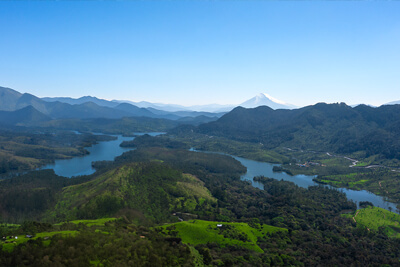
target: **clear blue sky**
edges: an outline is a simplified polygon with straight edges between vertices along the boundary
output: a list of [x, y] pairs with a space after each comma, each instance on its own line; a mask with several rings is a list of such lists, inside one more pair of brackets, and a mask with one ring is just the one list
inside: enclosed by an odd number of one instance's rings
[[359, 1], [194, 1], [54, 1], [20, 2], [0, 1], [0, 85], [39, 96], [67, 96], [76, 97], [91, 95], [107, 99], [121, 99], [182, 104], [186, 105], [214, 103], [227, 104], [238, 104], [261, 92], [265, 92], [280, 100], [300, 106], [322, 102], [368, 103], [376, 105], [400, 99], [400, 1]]

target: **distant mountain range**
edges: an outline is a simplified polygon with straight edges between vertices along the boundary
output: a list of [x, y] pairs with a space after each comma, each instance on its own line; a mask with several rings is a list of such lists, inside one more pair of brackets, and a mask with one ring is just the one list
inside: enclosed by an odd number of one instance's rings
[[154, 103], [146, 102], [148, 101], [134, 102], [126, 100], [112, 100], [112, 102], [121, 103], [129, 103], [136, 106], [146, 108], [151, 108], [165, 111], [169, 112], [186, 111], [209, 112], [216, 113], [224, 113], [228, 112], [233, 109], [236, 105], [223, 105], [215, 104], [203, 105], [185, 106], [173, 104]]
[[[276, 99], [264, 93], [261, 93], [256, 96], [238, 105], [223, 105], [215, 104], [203, 105], [185, 106], [173, 104], [152, 103], [147, 101], [135, 102], [124, 100], [114, 100], [110, 101], [90, 96], [86, 96], [76, 99], [65, 97], [46, 97], [41, 99], [50, 102], [55, 102], [57, 101], [73, 105], [86, 103], [87, 102], [92, 102], [97, 104], [97, 105], [115, 108], [122, 103], [127, 103], [140, 108], [145, 108], [158, 115], [174, 113], [178, 116], [185, 114], [185, 116], [192, 116], [192, 112], [225, 113], [230, 111], [237, 106], [240, 106], [248, 108], [252, 108], [260, 106], [268, 106], [274, 109], [292, 109], [297, 107], [295, 106]], [[195, 115], [202, 115], [207, 116], [207, 114], [201, 113]]]
[[156, 103], [156, 104], [144, 101], [140, 102], [135, 102], [119, 100], [114, 100], [111, 102], [128, 103], [135, 105], [139, 107], [148, 108], [152, 108], [171, 112], [174, 111], [195, 111], [202, 112], [200, 111], [215, 112], [221, 112], [225, 113], [230, 111], [237, 106], [241, 106], [247, 108], [252, 108], [260, 106], [267, 106], [273, 109], [292, 109], [297, 107], [283, 102], [272, 97], [265, 93], [261, 93], [256, 96], [238, 105], [222, 105], [216, 104], [202, 105], [198, 105], [186, 107], [185, 106], [177, 105], [166, 104]]
[[[110, 101], [92, 96], [86, 96], [76, 99], [68, 97], [48, 97], [40, 98], [28, 93], [23, 94], [10, 88], [0, 87], [0, 111], [5, 111], [0, 113], [0, 123], [12, 122], [26, 124], [30, 120], [26, 119], [22, 120], [23, 117], [33, 119], [29, 122], [33, 123], [45, 120], [60, 119], [89, 119], [96, 118], [119, 119], [125, 117], [144, 117], [174, 120], [191, 124], [196, 124], [209, 122], [217, 119], [234, 108], [234, 105], [220, 105], [216, 104], [192, 106], [188, 107], [178, 105], [144, 102], [134, 102], [122, 100], [114, 100]], [[260, 94], [255, 97], [244, 102], [239, 105], [249, 108], [262, 105], [266, 105], [274, 109], [289, 109], [295, 106], [286, 104], [271, 97], [266, 94]], [[11, 113], [20, 110], [17, 114]], [[31, 109], [24, 109], [31, 106]]]
[[42, 99], [27, 93], [22, 94], [10, 88], [0, 87], [0, 123], [15, 124], [32, 122], [32, 123], [46, 120], [57, 119], [90, 119], [95, 118], [118, 119], [125, 117], [143, 117], [176, 120], [193, 124], [208, 122], [216, 119], [225, 113], [218, 113], [190, 111], [183, 111], [171, 112], [150, 108], [143, 108], [127, 103], [122, 103], [100, 99], [88, 96], [75, 99], [66, 97], [60, 98], [44, 98]]
[[[31, 122], [55, 119], [90, 119], [95, 118], [118, 119], [125, 117], [144, 117], [175, 120], [192, 124], [199, 124], [217, 120], [220, 117], [234, 108], [234, 105], [220, 105], [216, 104], [206, 105], [200, 105], [188, 107], [178, 105], [144, 102], [134, 102], [122, 100], [114, 100], [110, 101], [91, 96], [86, 96], [76, 99], [68, 97], [48, 97], [40, 98], [28, 93], [23, 94], [10, 88], [0, 87], [0, 123], [4, 123], [12, 121], [22, 123], [27, 123], [31, 117]], [[295, 109], [295, 106], [276, 99], [264, 93], [261, 93], [256, 96], [238, 105], [245, 108], [253, 108], [261, 106], [266, 106], [272, 109]], [[398, 104], [400, 101], [388, 102], [387, 105]], [[24, 109], [30, 106], [33, 108]]]

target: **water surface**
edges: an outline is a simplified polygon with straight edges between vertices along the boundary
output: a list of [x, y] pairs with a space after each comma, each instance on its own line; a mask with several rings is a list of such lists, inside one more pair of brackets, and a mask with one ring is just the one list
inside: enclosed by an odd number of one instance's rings
[[[87, 175], [93, 174], [95, 170], [92, 166], [92, 162], [105, 160], [107, 161], [111, 161], [125, 152], [130, 150], [133, 148], [120, 147], [120, 144], [124, 141], [129, 141], [134, 139], [134, 137], [125, 137], [118, 135], [116, 140], [99, 142], [91, 147], [87, 147], [86, 150], [88, 150], [90, 154], [81, 157], [77, 157], [70, 159], [63, 159], [57, 160], [52, 164], [48, 164], [40, 169], [53, 169], [57, 175], [68, 177], [70, 178], [74, 176]], [[160, 132], [152, 132], [147, 134], [154, 136], [164, 134]], [[136, 135], [143, 135], [147, 133], [133, 133]]]
[[[312, 180], [316, 176], [299, 175], [291, 176], [284, 172], [273, 172], [273, 167], [280, 165], [251, 160], [235, 156], [231, 156], [240, 162], [247, 168], [246, 174], [242, 175], [242, 179], [245, 180], [250, 181], [254, 187], [262, 189], [264, 188], [262, 183], [257, 182], [253, 181], [253, 177], [260, 175], [278, 180], [290, 181], [301, 187], [306, 188], [310, 186], [320, 185]], [[348, 199], [355, 201], [358, 205], [360, 201], [368, 201], [374, 204], [374, 206], [398, 212], [395, 204], [387, 201], [382, 197], [365, 190], [358, 191], [344, 188], [339, 188], [337, 189], [345, 193]], [[331, 186], [325, 185], [326, 187], [335, 188]]]

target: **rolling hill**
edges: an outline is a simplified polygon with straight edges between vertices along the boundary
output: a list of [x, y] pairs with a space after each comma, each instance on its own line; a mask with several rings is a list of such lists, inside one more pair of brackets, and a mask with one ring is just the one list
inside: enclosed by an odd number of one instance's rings
[[148, 163], [139, 163], [127, 164], [109, 171], [88, 182], [77, 185], [70, 186], [63, 189], [62, 194], [54, 210], [49, 213], [51, 217], [64, 220], [79, 219], [98, 218], [116, 215], [121, 209], [129, 210], [151, 221], [159, 222], [170, 217], [172, 212], [178, 211], [189, 212], [193, 212], [197, 205], [205, 201], [216, 202], [209, 191], [204, 187], [204, 183], [193, 176], [188, 174], [184, 174], [177, 170], [157, 162], [152, 162]]

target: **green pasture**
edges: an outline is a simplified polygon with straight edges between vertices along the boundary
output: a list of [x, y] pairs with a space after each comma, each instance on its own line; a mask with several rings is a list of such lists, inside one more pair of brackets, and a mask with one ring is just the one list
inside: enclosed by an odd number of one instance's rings
[[104, 226], [106, 222], [108, 222], [116, 220], [118, 218], [100, 218], [102, 219], [86, 220], [75, 220], [67, 222], [65, 222], [59, 223], [54, 225], [58, 226], [67, 223], [79, 224], [81, 223], [89, 227], [92, 226]]
[[[251, 227], [246, 223], [233, 223], [197, 220], [192, 220], [190, 221], [185, 221], [172, 224], [168, 224], [160, 227], [166, 235], [167, 234], [176, 233], [178, 237], [182, 238], [183, 243], [194, 245], [211, 243], [214, 242], [224, 246], [230, 246], [235, 245], [259, 252], [264, 252], [257, 244], [257, 238], [262, 237], [270, 233], [281, 232], [287, 231], [287, 229], [266, 225], [260, 225], [256, 228]], [[217, 227], [217, 224], [222, 224], [222, 227]]]
[[348, 214], [344, 216], [352, 218], [353, 216], [357, 223], [366, 227], [372, 230], [378, 231], [380, 227], [388, 236], [393, 237], [400, 238], [400, 215], [382, 208], [376, 207], [370, 207], [358, 210], [357, 216], [354, 214]]
[[[40, 238], [51, 237], [57, 234], [66, 235], [76, 235], [78, 231], [55, 231], [53, 232], [44, 232], [35, 234], [35, 236], [31, 238], [29, 238], [24, 235], [16, 236], [19, 238], [15, 239], [16, 238], [11, 239], [7, 239], [7, 242], [13, 242], [11, 243], [6, 243], [2, 241], [0, 243], [3, 247], [1, 248], [5, 251], [10, 252], [18, 245], [26, 242], [29, 240], [34, 240]], [[43, 240], [44, 244], [48, 245], [50, 241], [48, 240]]]

